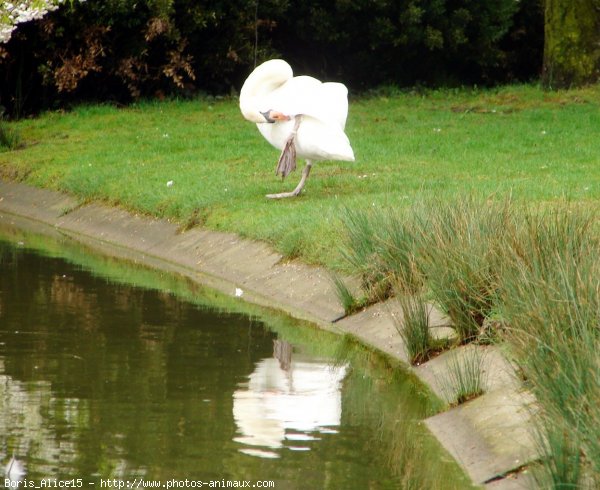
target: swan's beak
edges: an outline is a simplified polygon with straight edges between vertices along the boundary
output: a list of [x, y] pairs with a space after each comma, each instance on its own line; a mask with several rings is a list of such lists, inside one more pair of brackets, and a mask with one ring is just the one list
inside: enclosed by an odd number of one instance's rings
[[263, 116], [265, 118], [265, 122], [270, 123], [274, 123], [276, 119], [272, 119], [270, 115], [271, 114], [271, 110], [263, 112], [260, 112]]
[[268, 123], [274, 123], [280, 121], [288, 121], [292, 118], [291, 117], [286, 115], [281, 112], [272, 110], [268, 110], [270, 111], [260, 112]]

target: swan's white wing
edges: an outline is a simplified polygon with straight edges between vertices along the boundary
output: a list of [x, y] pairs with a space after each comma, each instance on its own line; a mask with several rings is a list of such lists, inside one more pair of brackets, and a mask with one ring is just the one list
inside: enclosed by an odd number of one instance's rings
[[323, 121], [323, 120], [304, 115], [296, 136], [296, 149], [299, 156], [310, 159], [319, 160], [331, 160], [354, 161], [354, 154], [348, 138], [341, 127], [337, 124]]
[[[354, 161], [354, 154], [347, 136], [337, 123], [329, 123], [304, 114], [295, 139], [297, 155], [301, 158], [316, 160], [331, 160]], [[278, 149], [282, 149], [293, 129], [294, 120], [284, 122], [279, 122], [272, 124], [257, 124], [258, 129], [268, 142]]]
[[[313, 77], [305, 76], [292, 77], [291, 67], [282, 60], [273, 60], [258, 67], [247, 80], [240, 95], [240, 106], [245, 117], [250, 120], [256, 122], [260, 132], [272, 145], [279, 149], [283, 148], [294, 127], [293, 117], [297, 115], [303, 116], [295, 141], [298, 157], [316, 160], [337, 160], [354, 161], [352, 148], [344, 131], [348, 111], [347, 88], [341, 83], [323, 83]], [[268, 111], [278, 111], [292, 118], [288, 121], [282, 121], [271, 124], [265, 123], [261, 114]]]
[[345, 127], [348, 111], [348, 90], [345, 85], [335, 82], [328, 82], [323, 84], [322, 83], [321, 94], [322, 104], [323, 110], [327, 112], [328, 115], [344, 129]]
[[288, 80], [272, 92], [263, 96], [260, 104], [265, 108], [260, 111], [275, 110], [292, 117], [299, 114], [310, 116], [328, 123], [334, 123], [344, 129], [348, 110], [347, 89], [342, 83], [323, 83], [313, 77], [305, 76], [299, 76]]

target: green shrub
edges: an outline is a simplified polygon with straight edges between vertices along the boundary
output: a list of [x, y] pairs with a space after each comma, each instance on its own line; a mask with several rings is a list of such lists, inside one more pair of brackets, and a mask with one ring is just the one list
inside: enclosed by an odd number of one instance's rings
[[[509, 77], [524, 69], [528, 71], [541, 66], [543, 35], [543, 14], [539, 4], [534, 0], [503, 0], [471, 2], [455, 2], [448, 0], [400, 0], [392, 2], [333, 2], [319, 0], [308, 3], [295, 4], [293, 13], [288, 10], [280, 22], [279, 29], [289, 35], [277, 37], [275, 44], [278, 50], [285, 54], [297, 65], [309, 65], [313, 71], [320, 74], [326, 72], [338, 74], [353, 86], [371, 87], [387, 83], [406, 85], [460, 82], [467, 83]], [[518, 59], [518, 52], [525, 49], [534, 51], [527, 61]], [[311, 52], [312, 60], [306, 60], [304, 52]], [[305, 47], [302, 51], [297, 50], [298, 45]]]
[[12, 117], [81, 101], [102, 100], [124, 102], [141, 97], [162, 97], [170, 95], [185, 95], [198, 90], [224, 94], [238, 91], [247, 75], [258, 62], [274, 57], [286, 58], [297, 72], [343, 81], [354, 90], [372, 88], [385, 84], [405, 86], [432, 85], [490, 84], [518, 79], [527, 80], [537, 76], [542, 62], [543, 16], [538, 0], [489, 0], [477, 2], [454, 2], [450, 0], [401, 0], [394, 2], [332, 2], [323, 0], [291, 3], [286, 0], [251, 1], [163, 0], [107, 0], [63, 3], [62, 7], [41, 19], [20, 25], [9, 43], [0, 47], [0, 102]]

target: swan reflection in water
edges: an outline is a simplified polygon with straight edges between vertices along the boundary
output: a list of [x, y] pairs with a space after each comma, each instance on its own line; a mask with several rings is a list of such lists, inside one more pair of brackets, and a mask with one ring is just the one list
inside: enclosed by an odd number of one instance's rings
[[337, 365], [300, 356], [292, 358], [292, 345], [287, 342], [274, 340], [274, 357], [260, 360], [246, 383], [233, 393], [233, 414], [239, 434], [234, 440], [247, 447], [239, 450], [246, 454], [269, 458], [279, 457], [278, 453], [271, 450], [285, 447], [291, 450], [309, 450], [303, 441], [318, 440], [318, 433], [335, 433], [341, 419], [341, 386], [347, 370], [347, 365]]

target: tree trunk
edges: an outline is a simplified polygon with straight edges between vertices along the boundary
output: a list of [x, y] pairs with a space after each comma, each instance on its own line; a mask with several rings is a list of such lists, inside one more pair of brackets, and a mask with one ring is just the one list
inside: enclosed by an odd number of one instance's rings
[[552, 89], [573, 87], [600, 81], [600, 0], [545, 0], [545, 35], [543, 77], [543, 83], [546, 88]]

